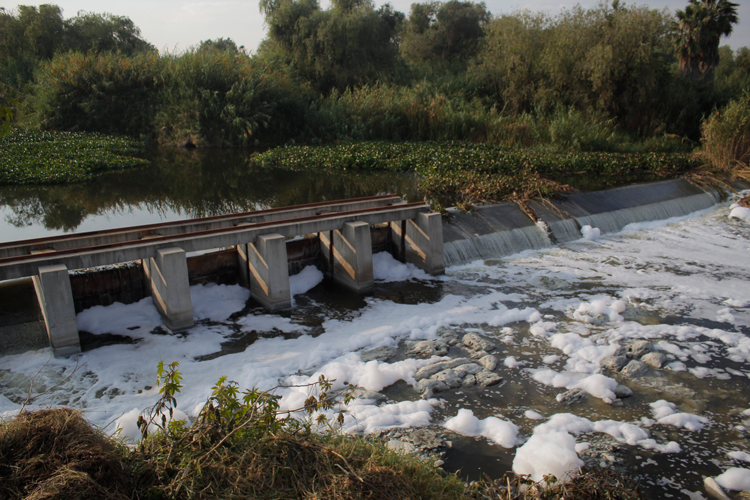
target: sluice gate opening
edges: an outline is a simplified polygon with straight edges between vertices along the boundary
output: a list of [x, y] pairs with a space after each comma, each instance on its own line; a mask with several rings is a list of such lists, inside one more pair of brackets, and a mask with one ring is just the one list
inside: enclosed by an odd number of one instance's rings
[[190, 286], [203, 283], [238, 284], [250, 289], [252, 298], [271, 312], [292, 307], [289, 276], [298, 273], [307, 265], [314, 264], [337, 284], [357, 293], [367, 293], [373, 286], [372, 252], [388, 250], [403, 261], [412, 263], [432, 275], [442, 274], [445, 270], [441, 217], [422, 203], [405, 203], [397, 196], [385, 195], [205, 218], [0, 244], [0, 281], [31, 277], [49, 342], [56, 356], [67, 356], [82, 351], [75, 314], [94, 305], [109, 305], [115, 302], [132, 303], [150, 295], [167, 329], [175, 332], [191, 328], [194, 324]]

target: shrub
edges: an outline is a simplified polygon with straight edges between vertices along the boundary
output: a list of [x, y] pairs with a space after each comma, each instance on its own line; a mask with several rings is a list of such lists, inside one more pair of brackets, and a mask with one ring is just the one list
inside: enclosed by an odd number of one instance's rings
[[191, 51], [179, 56], [165, 56], [165, 72], [166, 88], [162, 95], [155, 126], [162, 143], [181, 143], [189, 140], [197, 145], [222, 146], [244, 146], [283, 143], [299, 134], [304, 123], [309, 91], [295, 83], [284, 71], [277, 70], [244, 54], [227, 51]]
[[27, 104], [32, 110], [31, 122], [38, 128], [66, 131], [84, 131], [135, 136], [151, 136], [159, 93], [162, 86], [162, 61], [156, 53], [141, 53], [131, 56], [110, 53], [94, 54], [67, 53], [57, 55], [38, 70], [33, 88], [33, 94], [28, 97]]
[[745, 176], [750, 176], [750, 91], [745, 90], [741, 97], [732, 101], [722, 110], [714, 111], [708, 119], [704, 121], [701, 128], [702, 134], [702, 148], [700, 153], [708, 162], [711, 168], [715, 171]]

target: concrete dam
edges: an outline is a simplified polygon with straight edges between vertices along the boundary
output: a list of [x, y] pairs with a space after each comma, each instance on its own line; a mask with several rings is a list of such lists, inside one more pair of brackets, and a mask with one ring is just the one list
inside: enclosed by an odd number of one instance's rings
[[[397, 196], [380, 196], [296, 206], [268, 210], [0, 244], [0, 295], [11, 299], [31, 296], [36, 305], [33, 311], [17, 309], [0, 317], [0, 352], [7, 353], [51, 346], [56, 356], [67, 356], [82, 351], [75, 314], [91, 306], [135, 302], [151, 296], [166, 328], [174, 332], [191, 328], [194, 322], [189, 287], [199, 283], [241, 284], [251, 290], [252, 298], [271, 312], [291, 307], [289, 277], [312, 263], [338, 284], [356, 293], [366, 293], [373, 287], [372, 252], [388, 251], [401, 262], [411, 262], [432, 275], [442, 274], [446, 266], [509, 255], [528, 249], [539, 249], [581, 238], [582, 226], [598, 227], [603, 233], [618, 231], [628, 224], [685, 215], [712, 206], [726, 197], [726, 191], [718, 187], [700, 187], [680, 179], [595, 192], [570, 194], [553, 200], [531, 201], [522, 207], [513, 202], [481, 206], [471, 214], [452, 209], [442, 217], [423, 203], [405, 203]], [[742, 190], [749, 186], [739, 182], [731, 187]]]

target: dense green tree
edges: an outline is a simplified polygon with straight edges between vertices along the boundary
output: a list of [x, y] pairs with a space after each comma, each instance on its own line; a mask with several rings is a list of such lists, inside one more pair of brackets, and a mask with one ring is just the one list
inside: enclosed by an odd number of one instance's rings
[[677, 49], [680, 61], [680, 68], [685, 76], [694, 79], [713, 80], [714, 70], [719, 61], [719, 45], [721, 36], [728, 36], [732, 31], [732, 25], [738, 22], [737, 10], [738, 4], [725, 0], [689, 0], [689, 4], [684, 11], [677, 11], [678, 29], [679, 38], [677, 42]]
[[644, 131], [658, 129], [660, 120], [653, 115], [662, 98], [660, 91], [670, 80], [671, 18], [665, 13], [644, 7], [626, 6], [614, 1], [613, 5], [602, 4], [592, 9], [575, 8], [564, 11], [554, 18], [541, 14], [522, 12], [497, 18], [488, 23], [484, 45], [475, 64], [470, 67], [469, 76], [478, 89], [507, 111], [514, 113], [531, 112], [546, 114], [561, 106], [574, 108], [595, 116], [615, 118], [629, 129]]
[[153, 51], [154, 47], [142, 39], [140, 31], [128, 17], [81, 12], [75, 17], [68, 20], [63, 19], [62, 10], [56, 5], [44, 4], [39, 7], [20, 5], [16, 12], [0, 9], [0, 83], [19, 90], [31, 80], [34, 71], [40, 62], [52, 59], [55, 54], [70, 50], [82, 52], [119, 52], [128, 55], [144, 51]]
[[14, 103], [6, 93], [0, 91], [0, 138], [6, 135], [10, 132], [12, 123], [14, 118], [14, 112], [13, 107]]
[[374, 82], [380, 79], [388, 79], [395, 71], [398, 65], [397, 28], [404, 15], [395, 11], [387, 4], [376, 10], [370, 0], [336, 0], [328, 10], [321, 10], [316, 0], [263, 0], [260, 4], [261, 11], [265, 14], [269, 30], [269, 40], [260, 47], [259, 54], [265, 59], [285, 62], [300, 76], [313, 84], [315, 88], [325, 93], [333, 89], [342, 90], [346, 88]]
[[242, 49], [244, 49], [244, 45], [238, 48], [235, 42], [230, 38], [222, 38], [224, 37], [213, 40], [207, 40], [201, 41], [197, 51], [202, 52], [218, 51], [219, 52], [228, 52], [232, 54], [239, 54]]
[[410, 15], [402, 31], [400, 49], [402, 55], [407, 62], [441, 68], [450, 67], [465, 71], [466, 65], [476, 54], [484, 35], [484, 25], [490, 20], [491, 16], [484, 3], [463, 2], [456, 0], [451, 0], [445, 3], [433, 2], [412, 4]]
[[154, 47], [143, 39], [139, 28], [135, 26], [132, 20], [126, 17], [109, 14], [100, 14], [81, 11], [77, 16], [66, 22], [64, 40], [66, 49], [83, 52], [91, 51], [98, 52], [108, 51], [113, 52], [120, 52], [126, 55], [131, 55], [138, 52], [154, 50]]

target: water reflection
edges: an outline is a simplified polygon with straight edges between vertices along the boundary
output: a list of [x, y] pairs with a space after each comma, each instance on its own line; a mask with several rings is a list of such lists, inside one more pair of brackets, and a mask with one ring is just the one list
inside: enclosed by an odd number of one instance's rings
[[[246, 165], [247, 152], [239, 150], [204, 150], [160, 149], [152, 154], [152, 165], [144, 169], [105, 175], [90, 183], [77, 185], [49, 186], [0, 187], [0, 205], [4, 219], [0, 224], [3, 242], [80, 230], [92, 230], [165, 220], [200, 217], [322, 201], [390, 193], [397, 193], [412, 201], [419, 199], [416, 178], [412, 175], [388, 172], [296, 171], [250, 167]], [[140, 222], [134, 222], [134, 214], [140, 214], [137, 218]], [[87, 218], [90, 223], [82, 227]]]

